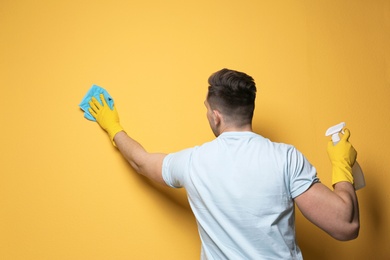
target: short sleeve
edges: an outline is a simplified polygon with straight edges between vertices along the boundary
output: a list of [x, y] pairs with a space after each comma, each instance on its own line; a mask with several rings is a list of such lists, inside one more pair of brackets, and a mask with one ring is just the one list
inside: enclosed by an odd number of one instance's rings
[[184, 186], [185, 181], [185, 177], [188, 176], [189, 171], [192, 152], [192, 149], [186, 149], [179, 152], [169, 154], [164, 158], [163, 163], [162, 172], [162, 176], [166, 184], [171, 187], [176, 188], [180, 188]]
[[313, 184], [319, 181], [315, 167], [311, 165], [311, 163], [307, 160], [303, 154], [299, 152], [296, 148], [292, 147], [288, 150], [287, 166], [288, 168], [290, 193], [293, 199], [304, 192]]

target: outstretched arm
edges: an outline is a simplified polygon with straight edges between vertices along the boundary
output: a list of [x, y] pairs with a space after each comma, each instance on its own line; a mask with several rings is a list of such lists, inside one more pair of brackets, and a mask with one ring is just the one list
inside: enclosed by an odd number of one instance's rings
[[158, 153], [149, 153], [136, 141], [130, 137], [123, 131], [115, 134], [114, 141], [119, 150], [124, 157], [137, 172], [147, 177], [152, 180], [160, 183], [165, 185], [165, 183], [162, 177], [162, 164], [166, 154]]
[[342, 139], [337, 145], [333, 145], [330, 140], [328, 147], [328, 153], [332, 163], [332, 183], [335, 190], [332, 191], [321, 183], [313, 184], [306, 192], [295, 198], [295, 202], [302, 213], [306, 218], [336, 239], [344, 241], [354, 239], [358, 236], [360, 226], [358, 202], [355, 190], [353, 184], [352, 167], [356, 159], [356, 151], [348, 141], [350, 133], [347, 128]]
[[100, 98], [103, 104], [102, 106], [94, 97], [90, 102], [90, 107], [89, 111], [99, 124], [108, 134], [112, 142], [119, 150], [124, 157], [136, 171], [152, 180], [165, 184], [165, 183], [162, 177], [162, 164], [166, 154], [156, 153], [148, 153], [140, 144], [125, 133], [119, 122], [119, 118], [115, 105], [112, 111], [108, 106], [103, 95], [101, 93]]

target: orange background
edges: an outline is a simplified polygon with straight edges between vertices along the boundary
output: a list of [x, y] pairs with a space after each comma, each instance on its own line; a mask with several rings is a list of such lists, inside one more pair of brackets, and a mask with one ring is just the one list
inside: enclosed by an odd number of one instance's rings
[[389, 241], [390, 227], [390, 161], [388, 149], [390, 145], [390, 0], [273, 1], [178, 1], [97, 1], [77, 0], [61, 1], [3, 0], [0, 4], [0, 84], [1, 88], [0, 133], [1, 138], [0, 209], [0, 259], [199, 259], [200, 245], [195, 222], [186, 200], [184, 190], [175, 190], [156, 185], [135, 174], [96, 124], [85, 119], [78, 105], [92, 83], [106, 88], [113, 97], [127, 132], [152, 152], [171, 152], [203, 143], [213, 138], [207, 122], [203, 103], [207, 89], [207, 78], [213, 72], [225, 67], [246, 72], [255, 78], [259, 89], [253, 126], [257, 132], [278, 142], [291, 143], [301, 150], [316, 167], [323, 183], [330, 185], [330, 163], [327, 157], [325, 129], [344, 120], [352, 131], [351, 141], [359, 152], [358, 160], [365, 173], [367, 187], [358, 191], [361, 213], [361, 231], [358, 239], [348, 242], [335, 241], [297, 213], [297, 235], [305, 259], [387, 259], [390, 255]]

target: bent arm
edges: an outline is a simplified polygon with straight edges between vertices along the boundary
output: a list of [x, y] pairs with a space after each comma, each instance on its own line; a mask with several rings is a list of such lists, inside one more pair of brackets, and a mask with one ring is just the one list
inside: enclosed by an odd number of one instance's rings
[[348, 182], [339, 182], [334, 185], [334, 191], [332, 191], [324, 185], [320, 183], [315, 183], [305, 192], [294, 199], [298, 207], [304, 216], [310, 221], [336, 239], [343, 241], [355, 239], [358, 236], [360, 227], [358, 201], [353, 185]]
[[135, 171], [143, 175], [152, 180], [166, 185], [162, 177], [162, 167], [163, 161], [166, 155], [161, 153], [149, 153], [136, 141], [127, 135], [124, 131], [119, 131], [114, 137], [114, 141], [117, 147], [126, 160], [127, 160]]

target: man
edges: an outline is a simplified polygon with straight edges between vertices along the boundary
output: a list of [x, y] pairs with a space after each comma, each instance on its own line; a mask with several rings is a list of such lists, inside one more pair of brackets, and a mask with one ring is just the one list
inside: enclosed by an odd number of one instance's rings
[[92, 97], [89, 110], [122, 154], [136, 171], [155, 181], [177, 188], [185, 187], [190, 205], [197, 221], [202, 245], [201, 259], [301, 259], [302, 255], [295, 239], [294, 202], [307, 219], [336, 239], [341, 240], [349, 240], [357, 237], [359, 230], [359, 214], [357, 198], [353, 185], [352, 168], [356, 158], [356, 152], [348, 140], [350, 134], [347, 128], [341, 141], [334, 147], [331, 142], [328, 146], [328, 153], [332, 162], [332, 183], [335, 190], [332, 191], [319, 182], [315, 169], [299, 151], [290, 145], [272, 142], [252, 131], [252, 118], [255, 105], [256, 87], [253, 78], [241, 72], [223, 69], [210, 76], [208, 92], [205, 102], [208, 122], [217, 139], [202, 145], [171, 154], [149, 153], [138, 143], [126, 134], [120, 124], [118, 114], [115, 107], [112, 111], [101, 94], [102, 105]]

